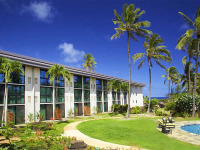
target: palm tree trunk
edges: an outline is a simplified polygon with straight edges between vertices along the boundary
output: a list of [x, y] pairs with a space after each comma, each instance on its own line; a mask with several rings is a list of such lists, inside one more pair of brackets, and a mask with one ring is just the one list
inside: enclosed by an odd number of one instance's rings
[[169, 92], [168, 97], [169, 95], [169, 100], [171, 100], [170, 91], [170, 81], [169, 79], [169, 84], [168, 89], [169, 87]]
[[188, 86], [188, 93], [190, 96], [191, 92], [191, 80], [190, 71], [191, 57], [189, 55], [189, 68], [188, 77], [189, 81]]
[[197, 37], [198, 42], [197, 51], [196, 58], [196, 62], [195, 77], [194, 82], [193, 97], [193, 108], [192, 117], [195, 117], [195, 108], [196, 94], [197, 81], [198, 67], [199, 52], [199, 37]]
[[150, 108], [151, 96], [151, 70], [150, 59], [149, 62], [149, 101], [147, 114], [148, 113], [150, 112]]
[[129, 41], [129, 33], [127, 30], [127, 41], [128, 53], [129, 67], [129, 90], [128, 103], [127, 114], [127, 118], [129, 118], [130, 104], [130, 99], [131, 93], [130, 95], [131, 91], [131, 68], [130, 55]]
[[[7, 93], [7, 88], [6, 77], [5, 80], [5, 85], [4, 98], [4, 105], [3, 109], [2, 120], [5, 124], [6, 127], [7, 119], [7, 95], [8, 91]], [[2, 126], [3, 128], [3, 124], [2, 122]]]
[[172, 96], [173, 84], [173, 83], [172, 81], [171, 88], [171, 96]]

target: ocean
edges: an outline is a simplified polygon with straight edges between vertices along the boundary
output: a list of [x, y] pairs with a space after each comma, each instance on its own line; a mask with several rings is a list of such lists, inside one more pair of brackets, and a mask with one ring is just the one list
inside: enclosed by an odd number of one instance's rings
[[159, 100], [163, 99], [167, 99], [169, 97], [151, 97], [151, 99], [155, 99], [154, 98]]

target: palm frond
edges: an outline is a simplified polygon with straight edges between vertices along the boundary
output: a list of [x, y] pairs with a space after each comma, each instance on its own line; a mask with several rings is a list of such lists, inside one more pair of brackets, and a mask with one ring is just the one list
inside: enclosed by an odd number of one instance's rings
[[183, 13], [181, 12], [178, 13], [181, 14], [183, 17], [185, 21], [188, 25], [189, 26], [194, 26], [194, 24], [192, 20], [187, 16]]
[[142, 58], [147, 54], [144, 53], [137, 53], [132, 56], [133, 62], [134, 63], [138, 60]]

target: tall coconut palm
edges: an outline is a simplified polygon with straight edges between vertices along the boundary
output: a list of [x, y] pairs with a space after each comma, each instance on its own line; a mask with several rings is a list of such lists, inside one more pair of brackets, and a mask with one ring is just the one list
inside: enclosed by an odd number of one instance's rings
[[60, 66], [56, 64], [52, 65], [54, 66], [49, 67], [49, 68], [46, 74], [46, 77], [49, 78], [50, 82], [53, 86], [53, 119], [55, 119], [55, 104], [57, 95], [54, 94], [57, 94], [57, 88], [55, 88], [55, 80], [57, 84], [57, 86], [59, 82], [59, 78], [62, 77], [64, 79], [66, 78], [68, 81], [69, 83], [71, 79], [70, 77], [71, 75], [69, 71], [67, 69], [66, 71], [64, 66]]
[[157, 34], [154, 34], [147, 38], [143, 44], [144, 48], [146, 52], [144, 53], [136, 53], [136, 54], [132, 56], [133, 60], [133, 62], [134, 64], [137, 60], [142, 59], [142, 60], [139, 64], [138, 69], [140, 69], [146, 60], [148, 64], [149, 70], [149, 98], [148, 113], [150, 112], [150, 108], [151, 92], [151, 67], [153, 67], [152, 61], [154, 61], [161, 67], [165, 69], [165, 68], [161, 63], [161, 61], [166, 61], [171, 63], [171, 61], [172, 61], [170, 52], [166, 49], [164, 45], [162, 45], [164, 42], [162, 38]]
[[[183, 39], [182, 38], [181, 36], [178, 41], [177, 47], [175, 48], [182, 50], [184, 50], [187, 54], [187, 56], [184, 56], [182, 60], [183, 68], [186, 64], [188, 58], [188, 66], [189, 68], [188, 67], [189, 71], [191, 66], [191, 61], [193, 57], [194, 59], [194, 52], [196, 51], [197, 47], [197, 41], [196, 39], [192, 39], [189, 37], [190, 38], [185, 38], [185, 42], [179, 42]], [[190, 96], [191, 88], [191, 83], [190, 85], [191, 81], [190, 74], [192, 72], [188, 71], [187, 78], [188, 76], [188, 93]]]
[[[199, 56], [200, 46], [199, 48], [200, 44], [200, 5], [195, 15], [195, 17], [194, 21], [184, 14], [185, 13], [180, 12], [178, 13], [182, 15], [185, 21], [190, 28], [190, 29], [187, 30], [186, 33], [181, 36], [179, 41], [179, 45], [184, 45], [188, 39], [196, 38], [197, 40], [197, 47], [195, 55], [196, 55], [196, 66], [198, 66]], [[194, 86], [193, 93], [193, 108], [192, 117], [195, 117], [195, 105], [196, 97], [197, 81], [198, 67], [196, 67], [195, 74]]]
[[18, 77], [21, 73], [21, 75], [24, 75], [24, 72], [23, 67], [21, 63], [17, 61], [13, 61], [7, 58], [0, 57], [0, 73], [3, 73], [4, 75], [5, 84], [4, 99], [4, 104], [3, 108], [2, 121], [6, 123], [5, 124], [7, 123], [7, 102], [8, 104], [7, 100], [8, 90], [7, 91], [8, 87], [8, 83], [12, 81], [12, 77], [11, 76], [12, 72], [15, 72], [17, 75]]
[[[143, 28], [151, 26], [149, 21], [140, 21], [141, 16], [146, 12], [144, 10], [140, 12], [140, 8], [136, 8], [135, 10], [135, 6], [134, 4], [130, 4], [128, 7], [127, 4], [124, 4], [123, 6], [122, 15], [119, 15], [116, 10], [114, 10], [115, 20], [114, 18], [113, 23], [118, 25], [119, 26], [115, 28], [116, 33], [111, 37], [111, 39], [118, 38], [124, 34], [125, 31], [127, 34], [127, 42], [128, 54], [129, 72], [129, 90], [130, 92], [131, 91], [131, 68], [130, 53], [129, 42], [129, 38], [133, 39], [134, 41], [138, 41], [136, 37], [136, 36], [143, 37], [147, 35], [145, 34], [151, 34], [151, 31]], [[127, 118], [129, 118], [130, 104], [130, 93], [129, 91], [128, 101], [127, 116]]]
[[164, 83], [166, 84], [167, 80], [168, 80], [169, 94], [168, 93], [169, 99], [171, 99], [170, 95], [171, 91], [170, 93], [171, 89], [170, 91], [171, 87], [171, 83], [172, 81], [175, 77], [176, 76], [178, 75], [178, 69], [177, 71], [176, 67], [172, 66], [173, 67], [168, 67], [170, 68], [166, 69], [166, 74], [161, 76], [164, 78], [165, 77]]
[[95, 58], [91, 55], [93, 54], [89, 53], [85, 55], [84, 56], [84, 60], [82, 60], [83, 62], [82, 67], [83, 67], [87, 70], [91, 71], [95, 71], [94, 68], [95, 67], [97, 66], [94, 66], [98, 63], [95, 62]]

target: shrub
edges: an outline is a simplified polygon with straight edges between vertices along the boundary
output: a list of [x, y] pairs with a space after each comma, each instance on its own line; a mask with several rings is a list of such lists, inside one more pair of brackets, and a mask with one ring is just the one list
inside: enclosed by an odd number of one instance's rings
[[127, 110], [128, 105], [127, 104], [123, 105], [117, 104], [113, 104], [111, 107], [112, 111], [114, 108], [114, 112], [123, 113], [125, 113]]
[[156, 109], [155, 114], [156, 112], [156, 116], [169, 116], [170, 114], [170, 112], [168, 111], [166, 111], [162, 108], [158, 108], [160, 109]]
[[132, 114], [141, 114], [141, 108], [139, 106], [135, 106], [135, 108], [134, 106], [130, 112]]
[[44, 131], [51, 130], [53, 126], [53, 122], [35, 122], [30, 124], [30, 129], [33, 130], [37, 131], [38, 130]]
[[[158, 106], [158, 101], [159, 103], [158, 99], [155, 99], [155, 98], [151, 100], [150, 103], [150, 109], [154, 109], [156, 106], [157, 104]], [[145, 107], [146, 111], [148, 108], [149, 100], [145, 100], [144, 103], [146, 104]]]
[[168, 111], [174, 111], [175, 107], [175, 102], [169, 101], [165, 106], [165, 110]]

